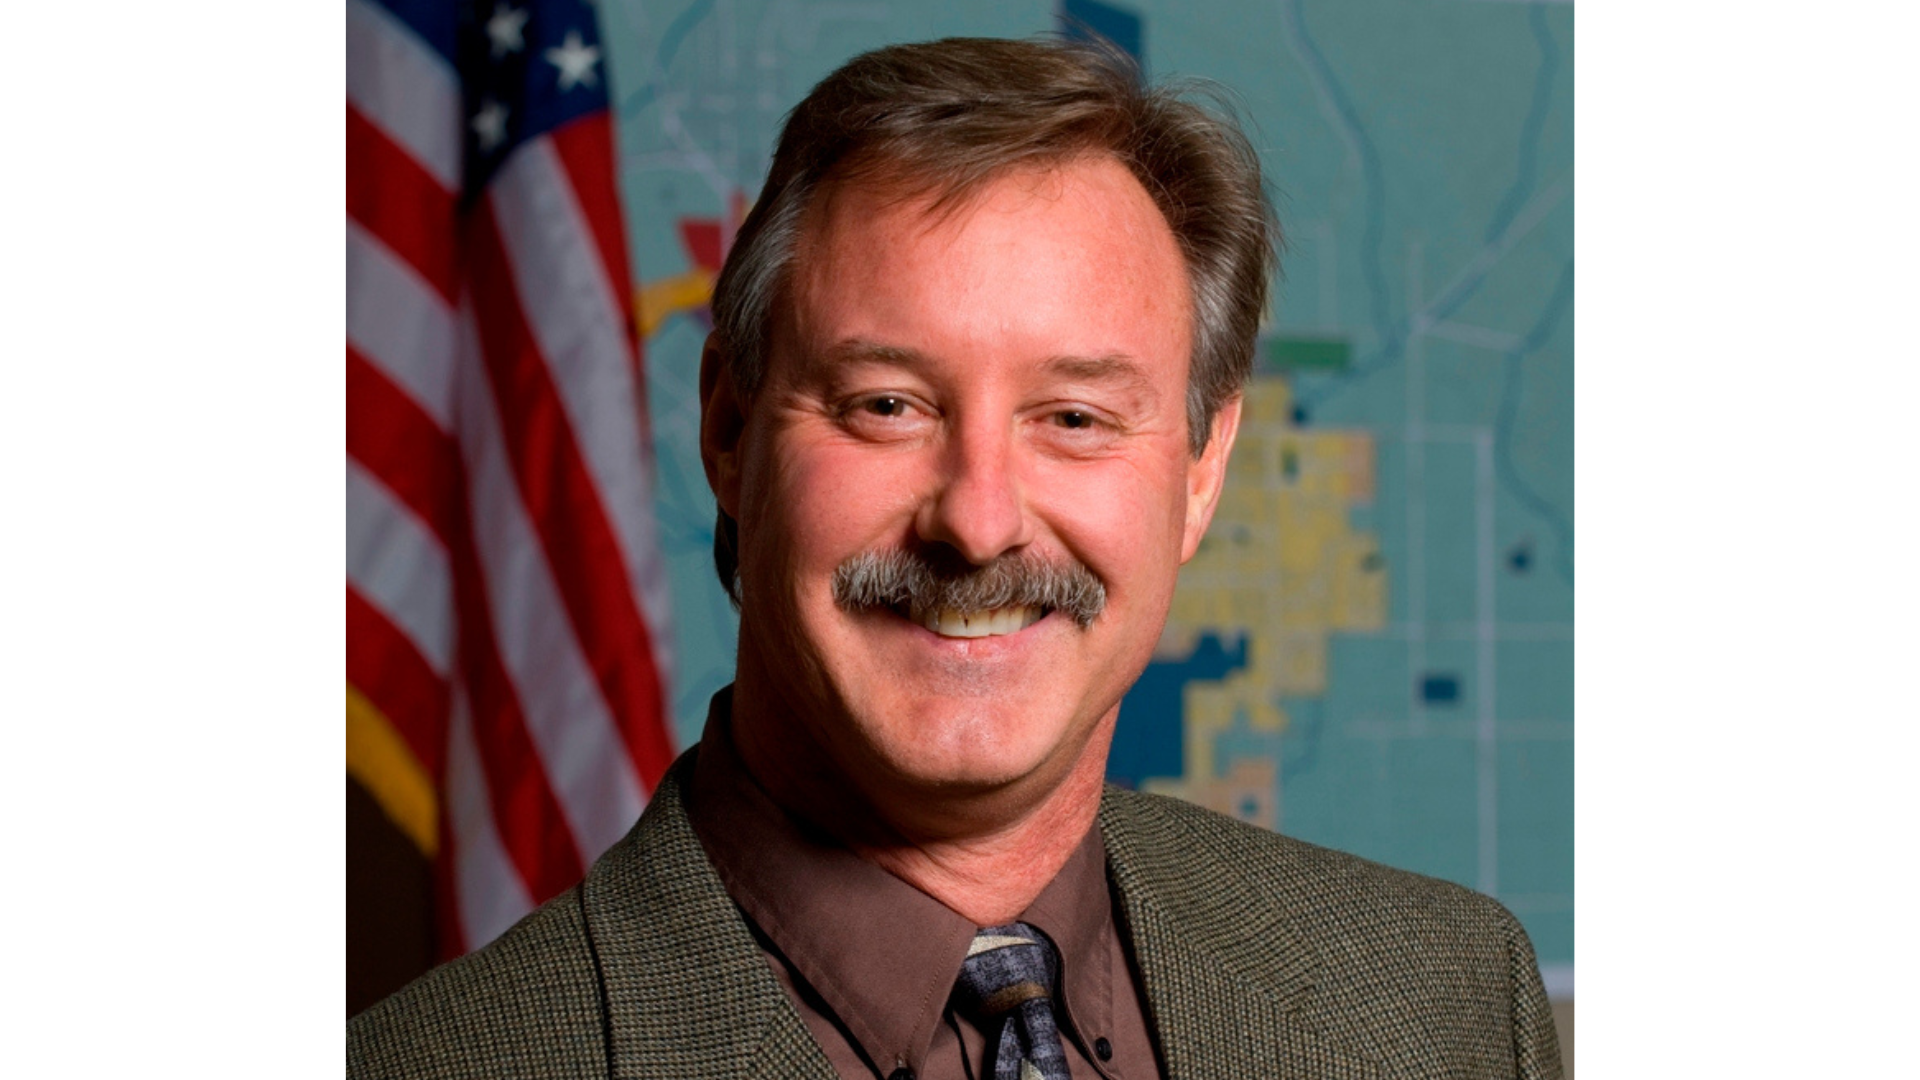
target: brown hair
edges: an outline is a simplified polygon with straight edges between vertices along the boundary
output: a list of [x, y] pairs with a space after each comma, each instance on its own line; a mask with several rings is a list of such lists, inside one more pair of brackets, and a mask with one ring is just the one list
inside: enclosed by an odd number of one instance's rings
[[[1190, 446], [1197, 457], [1210, 438], [1213, 415], [1243, 386], [1251, 371], [1255, 337], [1266, 303], [1281, 233], [1263, 189], [1257, 156], [1233, 120], [1184, 99], [1192, 85], [1146, 89], [1131, 58], [1111, 47], [1050, 40], [951, 39], [881, 48], [855, 58], [820, 82], [786, 119], [760, 199], [745, 221], [715, 286], [711, 310], [737, 396], [748, 402], [764, 378], [767, 329], [815, 193], [826, 183], [885, 182], [949, 205], [1012, 168], [1053, 165], [1083, 155], [1109, 155], [1130, 169], [1161, 210], [1180, 246], [1191, 282], [1194, 336], [1186, 398]], [[715, 540], [716, 569], [731, 595], [736, 594], [735, 523], [722, 510]]]

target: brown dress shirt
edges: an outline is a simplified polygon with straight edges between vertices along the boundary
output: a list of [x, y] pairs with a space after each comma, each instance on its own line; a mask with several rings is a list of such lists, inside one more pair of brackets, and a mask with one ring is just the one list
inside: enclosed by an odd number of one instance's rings
[[[857, 855], [778, 807], [747, 772], [731, 744], [729, 688], [716, 696], [700, 746], [687, 800], [690, 821], [728, 891], [753, 927], [771, 968], [831, 1063], [841, 1077], [890, 1080], [991, 1080], [985, 1036], [949, 1007], [948, 999], [977, 926], [933, 898]], [[1096, 825], [1020, 919], [1051, 938], [1061, 956], [1061, 996], [1054, 1004], [1069, 1066], [1076, 1079], [1147, 1080], [1161, 1076], [1136, 975], [1115, 924], [1103, 845]]]

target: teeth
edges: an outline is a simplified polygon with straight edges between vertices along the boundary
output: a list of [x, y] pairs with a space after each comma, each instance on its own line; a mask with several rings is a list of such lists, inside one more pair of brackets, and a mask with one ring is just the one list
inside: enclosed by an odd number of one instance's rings
[[976, 638], [1014, 633], [1038, 621], [1045, 613], [1040, 607], [1021, 606], [994, 609], [986, 611], [963, 612], [947, 608], [917, 613], [917, 620], [929, 630], [944, 636], [960, 638]]

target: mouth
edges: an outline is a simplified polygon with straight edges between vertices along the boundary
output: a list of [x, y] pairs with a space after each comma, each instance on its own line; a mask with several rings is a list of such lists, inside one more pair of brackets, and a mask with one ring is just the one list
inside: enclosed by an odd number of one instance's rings
[[1050, 613], [1051, 609], [1039, 606], [1011, 606], [978, 611], [967, 611], [946, 607], [909, 609], [905, 604], [892, 609], [898, 614], [936, 634], [952, 638], [980, 638], [1013, 634], [1033, 625]]

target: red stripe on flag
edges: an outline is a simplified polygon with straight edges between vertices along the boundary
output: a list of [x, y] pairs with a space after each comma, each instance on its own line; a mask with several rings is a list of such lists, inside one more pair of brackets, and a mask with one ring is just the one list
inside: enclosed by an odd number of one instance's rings
[[471, 537], [463, 529], [456, 544], [455, 572], [462, 674], [469, 689], [474, 738], [488, 789], [494, 820], [504, 846], [537, 905], [576, 882], [584, 873], [574, 840], [531, 737], [518, 695], [499, 657], [498, 644], [493, 634], [491, 609], [480, 580]]
[[529, 733], [520, 699], [500, 658], [490, 605], [471, 532], [465, 471], [452, 445], [419, 407], [379, 371], [349, 349], [349, 453], [388, 484], [404, 502], [431, 523], [448, 549], [453, 576], [460, 662], [471, 705], [474, 733], [501, 841], [537, 903], [571, 885], [583, 873], [577, 847]]
[[376, 476], [429, 527], [444, 547], [462, 519], [457, 506], [464, 484], [457, 446], [416, 401], [349, 343], [347, 347], [347, 402], [346, 441], [348, 454]]
[[651, 791], [673, 759], [664, 724], [665, 700], [650, 631], [642, 614], [613, 529], [567, 419], [557, 388], [524, 320], [491, 207], [483, 206], [472, 216], [470, 286], [480, 332], [481, 350], [501, 416], [507, 445], [523, 500], [539, 533], [547, 559], [584, 652], [621, 731], [639, 776]]
[[614, 293], [612, 301], [623, 316], [626, 342], [632, 343], [638, 340], [633, 291], [615, 181], [612, 123], [609, 113], [602, 112], [587, 115], [554, 131], [549, 137], [574, 191], [589, 228], [602, 267]]
[[443, 781], [446, 759], [448, 687], [408, 637], [349, 583], [346, 590], [347, 679], [384, 715], [437, 786]]
[[346, 123], [347, 209], [349, 217], [361, 224], [409, 264], [451, 304], [457, 300], [460, 279], [457, 211], [454, 193], [447, 191], [400, 146], [349, 104]]
[[616, 183], [611, 114], [595, 113], [555, 130], [550, 138], [588, 224], [599, 259], [614, 292], [612, 300], [621, 317], [635, 378], [639, 427], [643, 438], [650, 443], [652, 438], [643, 356]]
[[[461, 673], [468, 690], [474, 736], [500, 838], [537, 905], [577, 881], [584, 871], [571, 832], [529, 733], [520, 699], [502, 662], [493, 630], [493, 618], [469, 528], [456, 529], [452, 547]], [[463, 497], [459, 520], [469, 522]]]

